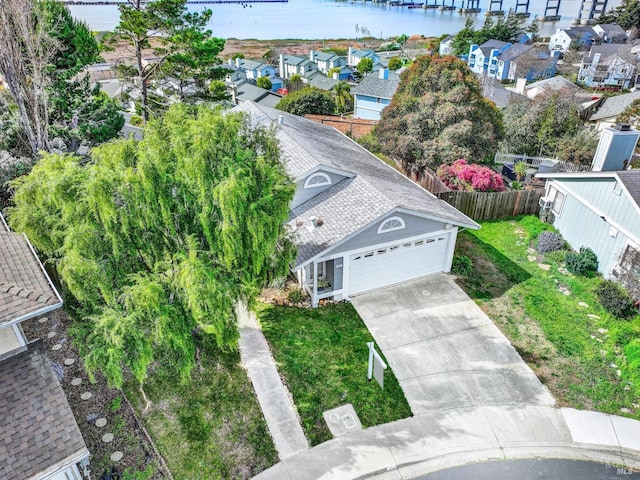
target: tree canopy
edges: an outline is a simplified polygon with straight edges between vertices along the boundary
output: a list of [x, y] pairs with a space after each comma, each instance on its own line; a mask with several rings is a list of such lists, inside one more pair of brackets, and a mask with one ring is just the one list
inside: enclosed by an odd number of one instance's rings
[[356, 69], [360, 75], [365, 75], [369, 73], [373, 70], [373, 61], [371, 58], [365, 57], [360, 60], [357, 65]]
[[312, 86], [308, 86], [289, 94], [282, 98], [276, 106], [276, 108], [296, 115], [303, 116], [306, 114], [314, 114], [329, 115], [333, 114], [336, 109], [336, 104], [330, 93]]
[[[183, 102], [189, 98], [206, 98], [209, 92], [205, 84], [206, 80], [223, 78], [223, 71], [217, 67], [220, 62], [218, 55], [224, 46], [224, 40], [212, 36], [212, 32], [205, 28], [213, 13], [209, 8], [199, 12], [189, 12], [186, 7], [186, 0], [131, 0], [119, 6], [120, 21], [112, 35], [106, 36], [104, 42], [105, 48], [109, 48], [120, 40], [126, 41], [131, 46], [135, 62], [133, 66], [122, 65], [120, 69], [123, 80], [133, 83], [137, 78], [141, 93], [141, 107], [143, 118], [147, 121], [151, 112], [161, 112], [168, 106], [157, 98], [151, 103], [152, 96], [149, 90], [149, 85], [152, 78], [170, 78], [177, 81], [177, 95]], [[146, 64], [143, 61], [143, 49], [152, 48], [155, 57], [154, 61]], [[185, 88], [191, 85], [197, 87], [197, 94], [187, 96]]]
[[622, 0], [620, 5], [600, 16], [598, 20], [600, 24], [608, 24], [615, 23], [625, 30], [636, 29], [640, 29], [640, 0]]
[[30, 174], [13, 182], [16, 206], [8, 211], [12, 228], [26, 233], [36, 246], [55, 265], [64, 284], [80, 306], [81, 321], [74, 327], [75, 337], [90, 375], [101, 370], [112, 385], [121, 386], [125, 368], [142, 384], [154, 362], [174, 369], [178, 377], [186, 379], [195, 363], [195, 340], [198, 335], [211, 335], [221, 347], [234, 348], [238, 337], [234, 309], [237, 299], [251, 301], [267, 281], [286, 274], [295, 251], [284, 229], [294, 188], [281, 163], [279, 150], [273, 131], [253, 128], [247, 116], [235, 113], [225, 114], [204, 106], [197, 109], [177, 104], [163, 118], [148, 122], [143, 141], [119, 140], [93, 149], [91, 162], [84, 166], [72, 155], [46, 155]]
[[539, 27], [535, 19], [529, 26], [525, 26], [520, 18], [514, 15], [507, 14], [494, 20], [494, 17], [487, 17], [484, 24], [481, 29], [476, 29], [473, 20], [469, 18], [465, 23], [465, 27], [458, 32], [453, 38], [452, 45], [454, 54], [458, 56], [469, 54], [469, 49], [472, 44], [480, 45], [491, 39], [507, 42], [514, 42], [522, 32], [529, 32], [533, 35], [537, 35]]
[[408, 172], [419, 172], [426, 166], [436, 169], [441, 163], [450, 163], [460, 158], [472, 159], [476, 162], [492, 157], [502, 136], [503, 130], [501, 115], [495, 106], [482, 96], [478, 81], [465, 63], [451, 56], [441, 57], [436, 55], [432, 57], [420, 57], [402, 76], [401, 81], [390, 105], [384, 109], [376, 133], [382, 144], [383, 152], [401, 161]]
[[522, 100], [510, 103], [503, 111], [505, 122], [505, 137], [500, 149], [514, 154], [539, 155], [554, 157], [561, 156], [564, 160], [588, 164], [592, 159], [597, 143], [594, 137], [583, 128], [572, 91], [560, 91], [540, 95], [532, 100]]
[[74, 151], [84, 142], [92, 145], [112, 138], [118, 134], [124, 122], [113, 101], [100, 94], [98, 89], [91, 86], [87, 76], [80, 73], [86, 66], [100, 60], [97, 43], [87, 26], [73, 18], [67, 6], [57, 1], [9, 0], [3, 6], [0, 21], [0, 70], [5, 76], [15, 107], [8, 106], [15, 115], [21, 130], [17, 136], [0, 126], [1, 133], [17, 140], [12, 146], [11, 153], [24, 153], [27, 145], [30, 156], [35, 157], [40, 150], [50, 149], [49, 138], [60, 137], [64, 140], [68, 149]]

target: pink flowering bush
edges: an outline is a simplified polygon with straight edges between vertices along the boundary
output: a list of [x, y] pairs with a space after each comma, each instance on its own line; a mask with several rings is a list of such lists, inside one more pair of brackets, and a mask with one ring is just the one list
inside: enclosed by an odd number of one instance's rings
[[504, 191], [505, 187], [501, 176], [489, 168], [476, 164], [468, 164], [465, 159], [459, 159], [450, 165], [444, 164], [439, 167], [437, 171], [437, 175], [445, 184], [449, 188], [453, 190], [466, 191], [497, 192]]

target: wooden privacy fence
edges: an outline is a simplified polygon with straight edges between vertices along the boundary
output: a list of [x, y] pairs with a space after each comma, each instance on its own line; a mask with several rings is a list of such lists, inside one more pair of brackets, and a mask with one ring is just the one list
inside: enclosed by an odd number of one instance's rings
[[476, 221], [501, 219], [519, 215], [538, 214], [539, 210], [539, 200], [544, 194], [544, 189], [534, 189], [530, 190], [523, 190], [503, 192], [477, 192], [455, 191], [443, 192], [435, 195]]

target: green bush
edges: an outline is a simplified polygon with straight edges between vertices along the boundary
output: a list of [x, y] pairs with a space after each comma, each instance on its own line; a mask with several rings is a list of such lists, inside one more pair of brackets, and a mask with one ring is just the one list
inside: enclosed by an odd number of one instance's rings
[[580, 247], [579, 252], [571, 252], [566, 255], [566, 264], [567, 270], [576, 275], [585, 276], [593, 276], [597, 270], [598, 266], [598, 259], [594, 252], [589, 247]]
[[305, 292], [300, 288], [295, 288], [288, 292], [287, 296], [287, 300], [292, 304], [297, 305], [301, 303], [305, 300], [307, 296]]
[[142, 117], [138, 115], [132, 115], [130, 120], [130, 124], [134, 126], [142, 126], [144, 122]]
[[379, 153], [382, 149], [380, 142], [373, 132], [370, 132], [357, 139], [357, 142], [364, 148], [370, 152], [375, 153]]
[[599, 285], [597, 289], [597, 297], [603, 308], [616, 317], [621, 318], [625, 318], [631, 315], [632, 311], [633, 301], [624, 287], [616, 282], [609, 280], [604, 280]]
[[451, 270], [453, 274], [465, 276], [470, 276], [472, 272], [472, 261], [468, 256], [464, 255], [454, 255], [452, 262], [452, 266]]

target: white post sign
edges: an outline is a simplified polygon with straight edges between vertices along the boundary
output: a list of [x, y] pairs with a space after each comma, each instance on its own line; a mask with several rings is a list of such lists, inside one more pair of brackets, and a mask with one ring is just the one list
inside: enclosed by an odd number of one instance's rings
[[367, 377], [369, 381], [374, 377], [381, 387], [384, 388], [384, 372], [387, 368], [387, 365], [375, 349], [374, 342], [366, 342], [369, 349], [369, 355], [368, 370]]

